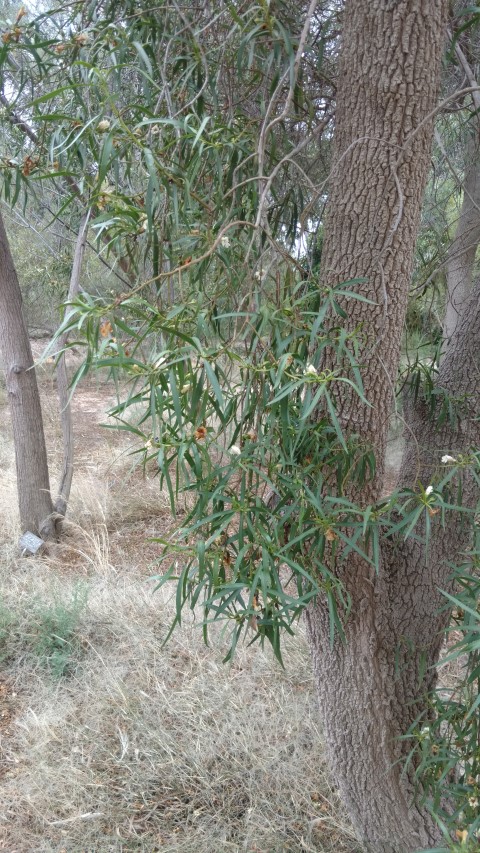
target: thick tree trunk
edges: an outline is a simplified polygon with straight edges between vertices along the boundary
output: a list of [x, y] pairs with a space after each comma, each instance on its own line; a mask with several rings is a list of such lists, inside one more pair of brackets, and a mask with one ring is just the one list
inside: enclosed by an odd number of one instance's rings
[[45, 539], [51, 537], [55, 531], [46, 450], [40, 401], [30, 344], [22, 310], [22, 297], [3, 222], [0, 214], [0, 339], [6, 376], [6, 385], [12, 420], [15, 449], [18, 497], [22, 532], [29, 531], [38, 534]]
[[[338, 391], [337, 404], [344, 430], [360, 435], [376, 452], [377, 475], [360, 490], [352, 490], [349, 496], [365, 506], [379, 498], [383, 480], [383, 465], [423, 193], [429, 168], [433, 126], [430, 116], [436, 105], [447, 11], [447, 0], [350, 0], [346, 4], [336, 115], [336, 148], [322, 261], [322, 283], [332, 285], [358, 277], [366, 279], [358, 289], [376, 305], [345, 300], [349, 329], [360, 329], [363, 338], [359, 357], [366, 395], [372, 407], [365, 406], [353, 395]], [[414, 805], [412, 779], [402, 776], [400, 740], [421, 708], [421, 695], [433, 683], [431, 672], [421, 685], [424, 658], [436, 660], [441, 639], [438, 609], [438, 570], [433, 549], [426, 566], [424, 551], [412, 541], [386, 545], [379, 577], [360, 558], [352, 558], [341, 576], [353, 603], [346, 627], [346, 644], [337, 641], [330, 647], [328, 614], [320, 602], [308, 611], [307, 623], [325, 732], [325, 742], [332, 770], [359, 836], [376, 853], [410, 853], [439, 840], [433, 821]], [[406, 458], [404, 476], [413, 486], [420, 472], [431, 477], [431, 462], [419, 469], [411, 452]], [[445, 451], [445, 437], [437, 437], [429, 447]], [[445, 556], [439, 543], [438, 556]]]

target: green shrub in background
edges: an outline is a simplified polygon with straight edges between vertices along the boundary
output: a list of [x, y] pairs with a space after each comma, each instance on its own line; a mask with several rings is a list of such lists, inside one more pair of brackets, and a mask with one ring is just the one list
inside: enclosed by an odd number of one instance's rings
[[23, 602], [21, 609], [17, 610], [14, 604], [2, 602], [0, 606], [0, 660], [11, 666], [24, 658], [38, 663], [49, 671], [55, 680], [72, 675], [83, 654], [82, 641], [80, 630], [82, 617], [87, 606], [88, 590], [85, 585], [76, 585], [69, 598], [57, 591], [50, 600], [34, 600], [27, 608]]
[[0, 601], [0, 662], [3, 662], [9, 658], [9, 639], [11, 635], [15, 618], [13, 614], [3, 601]]
[[48, 604], [40, 602], [36, 606], [33, 611], [34, 620], [32, 626], [32, 648], [41, 663], [49, 669], [54, 679], [68, 676], [73, 672], [82, 654], [81, 638], [79, 631], [81, 618], [86, 608], [88, 594], [86, 586], [75, 586], [70, 600], [63, 600], [60, 596], [56, 597]]

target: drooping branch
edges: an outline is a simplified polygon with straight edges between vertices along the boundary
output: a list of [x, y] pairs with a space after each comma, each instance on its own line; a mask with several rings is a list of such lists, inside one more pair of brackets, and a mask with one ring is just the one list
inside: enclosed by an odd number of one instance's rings
[[[5, 107], [7, 119], [11, 125], [19, 129], [37, 146], [41, 145], [39, 138], [33, 128], [12, 109], [11, 105], [3, 92], [0, 92], [0, 103]], [[115, 267], [108, 264], [106, 260], [99, 254], [91, 243], [86, 243], [96, 254], [102, 264], [111, 272], [128, 288], [132, 288], [131, 278], [132, 278], [130, 265], [127, 258], [123, 256], [117, 258], [118, 263], [122, 271], [128, 278], [125, 278], [119, 274]], [[70, 175], [66, 175], [63, 179], [72, 192], [85, 207], [87, 206], [87, 200], [82, 193], [78, 184], [74, 178]], [[102, 239], [105, 244], [109, 243], [108, 235], [102, 232]], [[70, 231], [72, 227], [67, 223], [61, 222]], [[56, 219], [56, 214], [49, 208], [47, 208]]]

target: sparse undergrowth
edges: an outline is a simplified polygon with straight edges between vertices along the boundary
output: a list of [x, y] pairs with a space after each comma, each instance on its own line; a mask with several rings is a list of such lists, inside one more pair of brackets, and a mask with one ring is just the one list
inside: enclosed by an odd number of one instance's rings
[[81, 614], [86, 605], [87, 587], [83, 585], [72, 588], [70, 600], [65, 600], [62, 590], [54, 591], [49, 601], [35, 600], [28, 606], [21, 609], [10, 607], [0, 600], [0, 660], [10, 666], [17, 664], [25, 657], [29, 658], [32, 665], [36, 659], [39, 665], [47, 669], [55, 680], [73, 674], [81, 658], [82, 653], [80, 627]]
[[[231, 666], [220, 664], [226, 647], [220, 632], [213, 632], [211, 649], [203, 646], [200, 627], [188, 618], [166, 647], [161, 647], [175, 608], [166, 591], [154, 594], [148, 580], [157, 551], [145, 539], [164, 533], [171, 522], [156, 480], [143, 479], [140, 472], [129, 473], [130, 464], [121, 447], [95, 427], [105, 406], [102, 389], [81, 389], [76, 405], [81, 444], [70, 517], [64, 540], [40, 560], [21, 559], [15, 555], [15, 492], [11, 446], [2, 448], [5, 475], [1, 510], [4, 521], [0, 557], [3, 591], [0, 624], [4, 680], [8, 694], [8, 713], [2, 727], [3, 763], [0, 817], [0, 848], [13, 853], [73, 853], [123, 851], [194, 853], [296, 853], [302, 851], [353, 853], [359, 849], [323, 770], [322, 747], [308, 654], [301, 632], [286, 645], [286, 671], [257, 647], [239, 649]], [[85, 419], [82, 413], [97, 406], [96, 416]], [[7, 427], [6, 411], [1, 412], [2, 434]], [[54, 390], [44, 382], [44, 394]]]

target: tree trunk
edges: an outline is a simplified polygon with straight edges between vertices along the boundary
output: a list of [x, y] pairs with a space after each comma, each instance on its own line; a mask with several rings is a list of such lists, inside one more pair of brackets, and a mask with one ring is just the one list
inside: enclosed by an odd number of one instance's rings
[[[55, 504], [55, 510], [61, 516], [65, 516], [70, 494], [73, 475], [74, 441], [71, 407], [68, 390], [68, 379], [66, 366], [65, 353], [61, 352], [58, 360], [56, 372], [57, 378], [57, 389], [60, 407], [63, 443], [63, 459], [57, 498]], [[88, 225], [90, 214], [90, 209], [82, 218], [76, 243], [68, 295], [68, 301], [73, 300], [79, 291], [82, 265], [87, 241]], [[58, 348], [62, 351], [68, 341], [68, 333], [64, 333], [58, 340]]]
[[[356, 289], [376, 304], [343, 300], [349, 330], [359, 329], [362, 336], [359, 357], [366, 396], [372, 405], [367, 407], [354, 395], [338, 391], [336, 402], [344, 430], [358, 435], [376, 452], [377, 472], [371, 482], [347, 495], [365, 506], [379, 499], [383, 482], [386, 444], [423, 193], [429, 168], [433, 126], [430, 115], [436, 106], [447, 12], [447, 0], [347, 0], [337, 95], [335, 155], [322, 260], [322, 284], [334, 285], [358, 277], [366, 280]], [[440, 840], [432, 820], [413, 803], [413, 779], [403, 776], [399, 760], [405, 747], [400, 739], [422, 708], [421, 694], [433, 684], [432, 672], [422, 679], [424, 659], [437, 660], [444, 617], [438, 617], [439, 580], [444, 581], [448, 534], [439, 537], [426, 562], [425, 551], [413, 540], [385, 544], [379, 576], [359, 558], [353, 557], [340, 576], [351, 598], [352, 611], [346, 625], [346, 643], [329, 643], [329, 614], [320, 602], [307, 612], [307, 623], [330, 765], [359, 836], [376, 853], [409, 853]], [[452, 452], [452, 436], [434, 435], [434, 424], [418, 411], [421, 453], [428, 428], [432, 460], [407, 451], [403, 472], [404, 480], [414, 487], [419, 477], [427, 485], [432, 475], [432, 461], [439, 462], [438, 452]]]
[[46, 450], [40, 401], [29, 338], [23, 317], [21, 293], [2, 218], [0, 214], [0, 339], [6, 375], [6, 385], [12, 420], [15, 450], [18, 497], [22, 532], [30, 531], [39, 535], [44, 539], [51, 537], [55, 531]]
[[[449, 249], [447, 263], [447, 302], [444, 325], [444, 354], [452, 338], [471, 291], [475, 257], [480, 238], [480, 91], [472, 92], [473, 104], [476, 114], [473, 120], [473, 129], [469, 128], [471, 134], [466, 149], [465, 163], [464, 196], [455, 238]], [[471, 87], [478, 86], [474, 73], [457, 39], [455, 47], [456, 57]]]
[[444, 326], [444, 343], [449, 344], [472, 288], [473, 272], [476, 252], [480, 241], [480, 138], [477, 125], [475, 123], [474, 132], [466, 145], [464, 195], [455, 238], [449, 247], [447, 263], [447, 302]]

